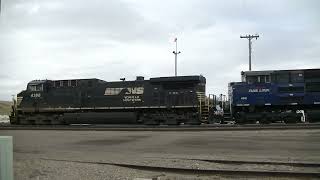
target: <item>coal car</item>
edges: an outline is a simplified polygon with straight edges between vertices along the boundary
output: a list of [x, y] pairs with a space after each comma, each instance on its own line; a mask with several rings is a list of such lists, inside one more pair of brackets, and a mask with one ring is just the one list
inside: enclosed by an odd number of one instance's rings
[[201, 76], [180, 76], [151, 78], [145, 81], [144, 77], [138, 76], [136, 80], [130, 81], [125, 80], [109, 82], [98, 79], [80, 79], [58, 80], [34, 80], [28, 83], [26, 89], [19, 93], [10, 118], [11, 124], [147, 124], [151, 125], [166, 124], [199, 124], [202, 122], [201, 111], [201, 103], [204, 98], [206, 81], [205, 77]]
[[297, 69], [293, 70], [282, 70], [260, 71], [250, 71], [242, 72], [242, 82], [234, 82], [229, 84], [229, 96], [231, 111], [233, 117], [237, 123], [255, 123], [258, 121], [261, 123], [268, 123], [280, 121], [283, 121], [287, 123], [294, 123], [303, 121], [314, 122], [320, 120], [320, 69]]

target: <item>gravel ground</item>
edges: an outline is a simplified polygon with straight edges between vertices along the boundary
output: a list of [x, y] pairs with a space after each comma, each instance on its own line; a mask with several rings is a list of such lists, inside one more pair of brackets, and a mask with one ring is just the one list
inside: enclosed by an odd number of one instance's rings
[[302, 178], [282, 177], [260, 177], [250, 176], [240, 177], [236, 175], [227, 175], [223, 176], [219, 175], [202, 175], [182, 174], [178, 174], [163, 172], [157, 172], [138, 170], [108, 165], [90, 164], [81, 163], [65, 162], [50, 161], [46, 160], [24, 159], [15, 159], [14, 167], [15, 171], [14, 172], [15, 180], [23, 180], [27, 179], [34, 180], [88, 180], [92, 179], [97, 180], [198, 180], [227, 179], [225, 180], [234, 179], [281, 179], [285, 180], [292, 179], [300, 179]]
[[[158, 172], [141, 170], [108, 165], [70, 162], [72, 161], [95, 162], [109, 162], [166, 167], [204, 169], [278, 170], [301, 171], [299, 167], [260, 165], [241, 165], [213, 163], [201, 161], [187, 160], [191, 158], [202, 159], [214, 159], [237, 160], [294, 162], [320, 162], [320, 130], [290, 130], [246, 131], [213, 131], [191, 132], [160, 132], [138, 131], [55, 131], [7, 130], [9, 131], [0, 131], [0, 135], [12, 135], [14, 142], [14, 165], [15, 179], [114, 179], [130, 179], [141, 178], [150, 179], [154, 178], [163, 179], [238, 179], [240, 176], [231, 176], [211, 175], [201, 176], [190, 174], [176, 174], [169, 172]], [[303, 170], [320, 172], [320, 168], [311, 168]], [[241, 177], [245, 179], [260, 179], [264, 177]]]

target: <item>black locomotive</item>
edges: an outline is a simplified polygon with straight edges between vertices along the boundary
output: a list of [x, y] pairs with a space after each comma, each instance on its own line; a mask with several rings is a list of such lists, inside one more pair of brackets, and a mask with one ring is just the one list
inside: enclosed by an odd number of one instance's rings
[[150, 80], [144, 80], [144, 77], [138, 76], [136, 80], [132, 81], [120, 81], [108, 82], [98, 79], [82, 79], [60, 80], [35, 80], [28, 83], [27, 89], [21, 92], [17, 96], [17, 101], [13, 109], [10, 119], [11, 124], [147, 124], [151, 125], [166, 124], [199, 124], [206, 120], [203, 116], [201, 108], [205, 98], [206, 79], [202, 76], [184, 76], [168, 77], [150, 78]]

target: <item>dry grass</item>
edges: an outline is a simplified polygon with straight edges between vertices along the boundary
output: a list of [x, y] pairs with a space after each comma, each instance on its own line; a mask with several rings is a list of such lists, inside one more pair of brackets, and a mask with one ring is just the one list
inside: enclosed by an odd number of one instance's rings
[[0, 115], [10, 115], [11, 108], [12, 102], [10, 101], [0, 101]]

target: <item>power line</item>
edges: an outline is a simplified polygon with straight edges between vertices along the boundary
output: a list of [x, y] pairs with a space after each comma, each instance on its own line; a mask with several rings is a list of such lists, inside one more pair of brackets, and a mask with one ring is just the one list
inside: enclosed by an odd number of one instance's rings
[[257, 38], [260, 36], [257, 34], [255, 35], [250, 35], [240, 36], [240, 38], [245, 38], [249, 40], [249, 71], [251, 71], [251, 60], [252, 46], [252, 41], [251, 41], [254, 37], [257, 41]]

